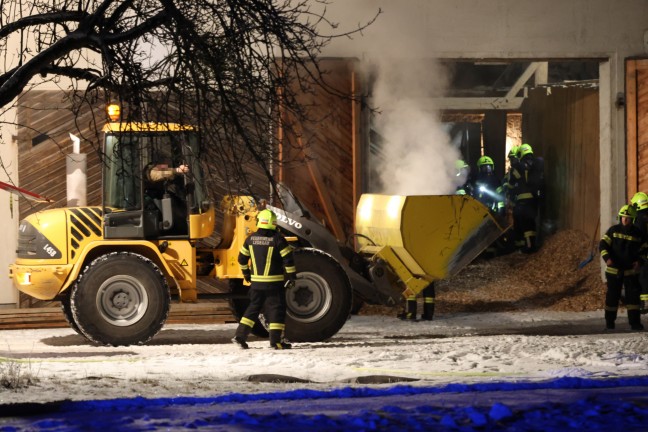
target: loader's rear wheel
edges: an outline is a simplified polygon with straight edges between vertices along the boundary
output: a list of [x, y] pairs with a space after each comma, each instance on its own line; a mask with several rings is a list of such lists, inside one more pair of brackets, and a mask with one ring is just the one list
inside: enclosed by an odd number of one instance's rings
[[297, 280], [294, 288], [287, 291], [287, 305], [286, 336], [290, 341], [301, 342], [323, 341], [335, 335], [342, 327], [350, 315], [352, 303], [352, 289], [348, 278], [345, 272], [338, 262], [329, 255], [315, 249], [304, 248], [295, 250], [294, 257], [297, 270]]
[[74, 320], [71, 308], [70, 293], [71, 290], [67, 290], [67, 291], [63, 293], [63, 297], [61, 300], [61, 308], [64, 315], [66, 321], [75, 332], [82, 335], [81, 331], [80, 331], [78, 326]]
[[118, 346], [123, 345], [142, 344], [148, 341], [161, 329], [169, 313], [170, 298], [169, 289], [165, 279], [159, 268], [146, 257], [131, 252], [114, 252], [95, 259], [83, 272], [72, 290], [70, 298], [72, 315], [81, 332], [89, 339], [100, 344]]
[[[230, 279], [229, 284], [230, 292], [235, 296], [229, 299], [230, 307], [232, 313], [237, 322], [240, 320], [250, 302], [247, 293], [249, 288], [243, 285], [243, 279]], [[251, 333], [254, 335], [261, 338], [268, 338], [269, 334], [265, 326], [265, 320], [261, 319], [256, 321]]]

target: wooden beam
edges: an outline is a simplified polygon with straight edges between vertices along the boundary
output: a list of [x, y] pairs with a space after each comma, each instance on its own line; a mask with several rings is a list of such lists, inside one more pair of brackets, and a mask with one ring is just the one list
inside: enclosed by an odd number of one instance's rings
[[335, 236], [340, 241], [344, 241], [344, 232], [327, 189], [322, 176], [315, 162], [307, 154], [304, 148], [303, 143], [300, 137], [298, 137], [297, 142], [305, 157], [305, 161], [322, 207], [328, 223], [329, 227]]
[[626, 169], [627, 187], [626, 191], [628, 200], [638, 191], [638, 156], [637, 133], [637, 72], [635, 60], [626, 60], [626, 122]]
[[[353, 209], [356, 209], [361, 193], [362, 159], [361, 154], [361, 145], [358, 139], [360, 133], [358, 120], [360, 113], [358, 97], [359, 95], [356, 71], [351, 71], [351, 91], [352, 95], [351, 106], [351, 113], [352, 161], [353, 166], [352, 169]], [[352, 220], [353, 224], [352, 229], [355, 234], [355, 211], [354, 211]]]

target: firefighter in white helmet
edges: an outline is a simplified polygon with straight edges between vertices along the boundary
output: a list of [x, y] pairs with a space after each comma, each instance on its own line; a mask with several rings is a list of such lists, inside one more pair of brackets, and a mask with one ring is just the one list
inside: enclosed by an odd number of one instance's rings
[[[636, 213], [634, 223], [643, 233], [648, 240], [648, 194], [641, 192], [636, 192], [631, 199], [631, 204], [634, 208]], [[641, 314], [644, 314], [648, 312], [647, 306], [648, 304], [648, 265], [643, 264], [641, 269], [639, 278], [641, 286], [640, 305]]]

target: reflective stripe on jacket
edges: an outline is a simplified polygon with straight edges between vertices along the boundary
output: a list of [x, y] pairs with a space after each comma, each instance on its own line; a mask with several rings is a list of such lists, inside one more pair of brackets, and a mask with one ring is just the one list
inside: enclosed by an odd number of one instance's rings
[[294, 264], [292, 248], [281, 233], [273, 230], [263, 229], [259, 229], [258, 231], [250, 235], [245, 241], [238, 255], [238, 263], [244, 275], [249, 274], [252, 282], [271, 283], [284, 281], [284, 270], [289, 278], [294, 278], [296, 270]]

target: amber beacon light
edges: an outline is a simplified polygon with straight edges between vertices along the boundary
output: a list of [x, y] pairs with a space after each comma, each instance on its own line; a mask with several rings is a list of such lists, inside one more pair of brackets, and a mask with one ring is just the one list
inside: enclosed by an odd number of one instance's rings
[[109, 104], [107, 107], [107, 113], [109, 118], [112, 122], [116, 122], [119, 121], [120, 117], [120, 106], [116, 104]]

